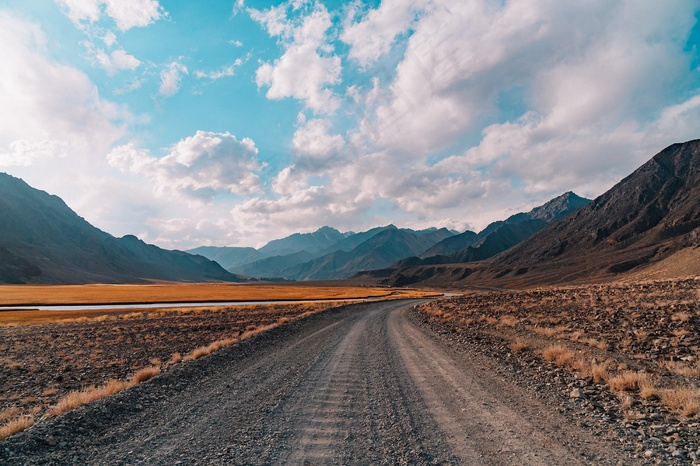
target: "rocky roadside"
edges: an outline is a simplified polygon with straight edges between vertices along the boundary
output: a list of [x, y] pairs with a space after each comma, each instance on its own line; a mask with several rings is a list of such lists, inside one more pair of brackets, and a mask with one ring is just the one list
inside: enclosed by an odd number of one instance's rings
[[[437, 321], [418, 309], [414, 309], [411, 316], [413, 320], [457, 351], [470, 355], [476, 354], [490, 361], [495, 371], [504, 378], [531, 391], [535, 397], [544, 400], [553, 407], [571, 418], [582, 428], [617, 445], [631, 457], [648, 464], [679, 465], [700, 465], [700, 424], [697, 416], [689, 418], [670, 412], [654, 400], [632, 400], [630, 405], [622, 408], [619, 397], [612, 393], [604, 382], [595, 383], [592, 377], [579, 377], [575, 372], [544, 360], [540, 354], [530, 351], [512, 352], [511, 347], [512, 340], [500, 337], [493, 332], [470, 328], [453, 321]], [[624, 413], [633, 408], [635, 415], [632, 419]]]

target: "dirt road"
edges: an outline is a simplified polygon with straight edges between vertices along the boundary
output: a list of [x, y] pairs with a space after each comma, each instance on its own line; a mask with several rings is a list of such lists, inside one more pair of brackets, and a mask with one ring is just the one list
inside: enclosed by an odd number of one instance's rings
[[520, 465], [589, 464], [632, 464], [610, 445], [588, 435], [529, 393], [494, 375], [487, 362], [447, 348], [409, 318], [409, 310], [417, 301], [352, 305], [312, 317], [272, 331], [204, 359], [185, 364], [142, 385], [74, 411], [0, 443], [0, 463], [7, 464], [417, 464], [515, 464]]

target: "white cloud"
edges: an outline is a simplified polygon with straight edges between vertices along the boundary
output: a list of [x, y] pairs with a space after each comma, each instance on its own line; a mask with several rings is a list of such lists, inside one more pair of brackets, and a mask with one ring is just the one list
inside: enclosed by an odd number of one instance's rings
[[236, 47], [241, 47], [244, 45], [242, 41], [238, 40], [229, 40], [228, 43], [233, 46]]
[[333, 113], [339, 106], [338, 98], [328, 86], [340, 83], [341, 64], [340, 57], [332, 55], [332, 48], [326, 41], [326, 35], [332, 24], [330, 14], [322, 4], [316, 4], [311, 13], [295, 21], [287, 19], [286, 12], [288, 3], [262, 11], [249, 9], [251, 17], [265, 27], [271, 36], [280, 36], [285, 42], [285, 53], [272, 63], [262, 63], [255, 74], [258, 87], [268, 87], [266, 97], [270, 99], [281, 99], [291, 97], [304, 101], [307, 107], [317, 113]]
[[157, 0], [53, 0], [63, 7], [66, 14], [76, 26], [81, 27], [85, 21], [89, 24], [99, 21], [104, 14], [114, 20], [118, 29], [126, 31], [134, 27], [145, 27], [167, 15]]
[[119, 138], [124, 132], [124, 126], [135, 118], [126, 108], [102, 99], [96, 87], [85, 74], [76, 69], [59, 63], [49, 58], [45, 47], [46, 39], [39, 26], [0, 12], [0, 58], [4, 65], [0, 69], [0, 99], [4, 108], [0, 115], [0, 151], [3, 163], [14, 165], [29, 165], [50, 155], [54, 149], [57, 156], [66, 153], [83, 154], [87, 149], [97, 150], [108, 145]]
[[[378, 8], [370, 10], [359, 22], [347, 21], [340, 39], [350, 45], [349, 57], [355, 60], [363, 67], [370, 65], [390, 51], [391, 47], [397, 36], [406, 32], [412, 26], [420, 11], [430, 4], [430, 0], [383, 0]], [[353, 11], [349, 18], [354, 19], [357, 13]]]
[[117, 40], [116, 36], [112, 31], [108, 31], [103, 37], [103, 41], [107, 47], [111, 47], [116, 44]]
[[213, 80], [217, 80], [226, 77], [231, 77], [235, 75], [236, 69], [245, 63], [250, 58], [248, 56], [244, 58], [239, 58], [235, 60], [233, 64], [223, 67], [217, 71], [213, 71], [207, 72], [200, 70], [195, 71], [194, 75], [197, 79], [201, 79], [206, 78]]
[[161, 84], [159, 88], [159, 93], [165, 96], [172, 96], [179, 92], [183, 73], [184, 75], [188, 74], [188, 70], [186, 66], [178, 62], [171, 62], [160, 74], [161, 80]]
[[239, 141], [235, 136], [229, 133], [217, 133], [198, 131], [195, 135], [181, 140], [170, 149], [170, 153], [161, 158], [151, 156], [149, 150], [141, 149], [131, 143], [117, 147], [110, 152], [107, 158], [110, 165], [122, 171], [145, 176], [154, 181], [155, 191], [163, 193], [175, 192], [194, 199], [209, 200], [219, 193], [248, 194], [260, 191], [261, 185], [257, 172], [262, 168], [257, 159], [258, 150], [251, 139], [245, 138]]
[[[343, 159], [343, 151], [346, 146], [345, 140], [342, 135], [334, 134], [330, 134], [331, 126], [331, 122], [324, 119], [314, 119], [307, 121], [302, 116], [300, 119], [301, 126], [296, 131], [292, 142], [292, 146], [296, 155], [295, 164], [300, 168], [312, 173], [327, 169], [335, 163]], [[347, 158], [343, 161], [347, 162]]]
[[88, 51], [91, 55], [92, 60], [100, 66], [111, 76], [120, 71], [127, 70], [135, 70], [142, 62], [122, 49], [118, 49], [113, 51], [109, 54], [103, 50], [95, 48], [94, 44], [90, 42], [86, 42], [85, 45]]

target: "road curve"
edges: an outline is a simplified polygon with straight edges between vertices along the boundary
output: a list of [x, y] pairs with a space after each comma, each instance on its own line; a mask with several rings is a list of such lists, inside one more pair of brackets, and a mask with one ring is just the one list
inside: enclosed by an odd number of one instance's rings
[[298, 321], [200, 360], [185, 364], [144, 384], [39, 425], [0, 444], [0, 464], [147, 464], [151, 465], [196, 464], [460, 464], [483, 465], [622, 464], [623, 459], [607, 444], [587, 436], [562, 416], [516, 386], [495, 376], [489, 367], [443, 345], [409, 318], [410, 309], [418, 301], [394, 301], [353, 305]]

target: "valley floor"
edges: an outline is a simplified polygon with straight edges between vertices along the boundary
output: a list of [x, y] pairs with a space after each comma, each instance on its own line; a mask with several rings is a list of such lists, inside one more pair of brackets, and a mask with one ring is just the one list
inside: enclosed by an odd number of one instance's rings
[[569, 464], [612, 465], [637, 463], [607, 439], [601, 439], [576, 425], [571, 418], [499, 374], [490, 359], [453, 350], [415, 319], [414, 308], [420, 301], [398, 301], [350, 305], [312, 316], [266, 332], [203, 359], [178, 366], [152, 380], [40, 424], [0, 443], [0, 460], [6, 464], [392, 464], [502, 464], [535, 465]]

